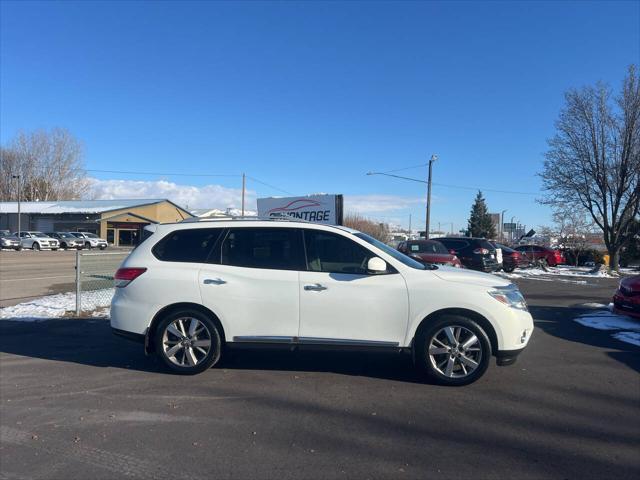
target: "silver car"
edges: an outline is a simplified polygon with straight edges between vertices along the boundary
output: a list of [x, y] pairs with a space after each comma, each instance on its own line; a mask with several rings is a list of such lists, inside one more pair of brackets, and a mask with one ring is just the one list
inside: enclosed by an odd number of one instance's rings
[[45, 232], [49, 237], [54, 238], [58, 240], [61, 248], [65, 250], [68, 249], [82, 249], [84, 246], [84, 241], [78, 238], [69, 232]]
[[96, 234], [88, 232], [68, 232], [70, 233], [84, 242], [84, 248], [90, 249], [93, 248], [99, 248], [101, 251], [107, 248], [108, 244], [106, 240], [99, 237]]
[[0, 249], [8, 249], [21, 250], [22, 246], [19, 238], [11, 235], [9, 231], [0, 231]]
[[59, 246], [58, 240], [50, 237], [43, 232], [35, 231], [20, 231], [22, 232], [12, 234], [19, 237], [23, 248], [30, 248], [34, 250], [40, 250], [45, 249], [58, 250]]

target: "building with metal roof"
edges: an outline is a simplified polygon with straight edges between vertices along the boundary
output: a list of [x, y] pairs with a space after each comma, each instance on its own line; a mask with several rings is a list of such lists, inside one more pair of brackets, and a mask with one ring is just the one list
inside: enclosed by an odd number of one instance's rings
[[[46, 232], [81, 231], [96, 233], [113, 245], [119, 246], [134, 245], [142, 238], [142, 231], [145, 226], [154, 223], [163, 223], [180, 221], [193, 216], [190, 212], [166, 199], [116, 199], [112, 200], [88, 200], [19, 202], [21, 230], [33, 230]], [[0, 229], [14, 231], [18, 230], [18, 202], [0, 202]]]

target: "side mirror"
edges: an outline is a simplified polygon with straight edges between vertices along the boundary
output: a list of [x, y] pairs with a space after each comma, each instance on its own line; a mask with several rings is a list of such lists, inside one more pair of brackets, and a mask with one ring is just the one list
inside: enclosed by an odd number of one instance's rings
[[367, 272], [373, 274], [386, 273], [387, 269], [387, 263], [382, 259], [378, 257], [373, 257], [368, 260], [367, 265]]

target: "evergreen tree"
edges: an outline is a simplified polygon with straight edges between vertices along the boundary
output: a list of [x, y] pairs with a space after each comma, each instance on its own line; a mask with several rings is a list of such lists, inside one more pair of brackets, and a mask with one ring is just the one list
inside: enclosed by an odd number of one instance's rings
[[484, 198], [480, 190], [478, 193], [472, 206], [468, 223], [467, 235], [474, 237], [481, 237], [489, 239], [495, 238], [496, 235], [495, 228], [490, 215]]

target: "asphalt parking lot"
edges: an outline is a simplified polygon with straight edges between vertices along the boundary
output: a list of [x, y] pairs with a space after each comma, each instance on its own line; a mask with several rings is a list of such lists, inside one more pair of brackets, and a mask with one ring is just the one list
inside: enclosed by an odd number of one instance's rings
[[[23, 250], [19, 252], [8, 250], [0, 250], [0, 308], [28, 301], [39, 297], [63, 292], [74, 291], [76, 250], [40, 251]], [[126, 251], [126, 249], [109, 248], [104, 252], [94, 249], [82, 253], [100, 254]]]
[[572, 321], [583, 302], [608, 302], [616, 280], [598, 279], [585, 285], [519, 280], [538, 327], [527, 350], [513, 367], [493, 367], [477, 384], [461, 388], [445, 388], [426, 383], [411, 369], [409, 359], [402, 356], [358, 353], [239, 352], [226, 359], [221, 367], [191, 378], [166, 374], [152, 358], [145, 358], [139, 346], [113, 336], [105, 320], [58, 320], [38, 323], [0, 322], [0, 479], [37, 478], [433, 478], [638, 478], [640, 474], [639, 438], [640, 430], [640, 349]]

